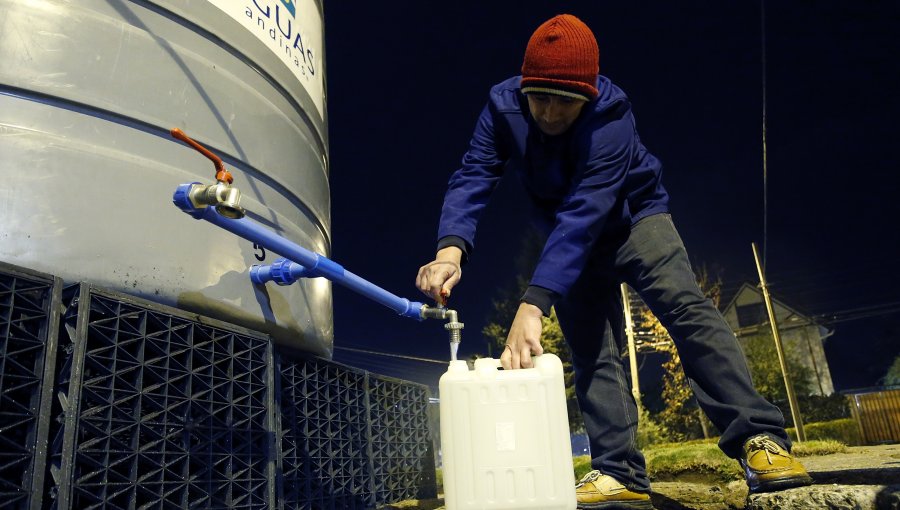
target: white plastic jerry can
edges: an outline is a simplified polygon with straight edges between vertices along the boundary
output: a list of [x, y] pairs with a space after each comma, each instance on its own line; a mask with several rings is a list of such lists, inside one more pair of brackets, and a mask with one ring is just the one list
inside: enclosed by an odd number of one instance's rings
[[511, 509], [572, 510], [576, 508], [575, 485], [562, 365], [558, 357], [552, 354], [545, 354], [534, 358], [534, 369], [499, 370], [500, 360], [488, 358], [475, 360], [475, 369], [470, 372], [465, 361], [453, 361], [439, 382], [440, 400], [440, 421], [445, 503], [448, 510]]

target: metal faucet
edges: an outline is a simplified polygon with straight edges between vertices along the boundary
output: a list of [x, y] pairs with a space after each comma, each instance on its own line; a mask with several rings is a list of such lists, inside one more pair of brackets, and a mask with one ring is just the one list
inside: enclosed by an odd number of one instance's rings
[[240, 205], [241, 194], [238, 188], [232, 186], [233, 178], [229, 171], [225, 169], [224, 164], [220, 158], [191, 138], [178, 128], [173, 128], [170, 132], [173, 137], [186, 143], [213, 162], [216, 172], [216, 183], [211, 185], [204, 185], [200, 183], [193, 183], [187, 191], [187, 197], [193, 205], [197, 209], [213, 206], [219, 214], [230, 219], [239, 219], [245, 216], [245, 211]]
[[449, 321], [443, 326], [449, 333], [451, 357], [451, 361], [456, 361], [459, 345], [461, 341], [461, 330], [464, 329], [464, 323], [458, 321], [458, 313], [454, 310], [443, 307], [430, 307], [427, 305], [423, 305], [421, 311], [422, 318], [431, 318]]

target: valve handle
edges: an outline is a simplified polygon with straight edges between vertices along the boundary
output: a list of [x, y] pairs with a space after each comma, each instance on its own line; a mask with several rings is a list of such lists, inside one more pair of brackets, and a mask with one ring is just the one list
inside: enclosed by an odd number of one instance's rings
[[225, 167], [223, 161], [217, 156], [203, 146], [186, 135], [183, 131], [178, 128], [174, 128], [169, 132], [173, 137], [184, 142], [213, 162], [216, 172], [215, 178], [219, 182], [224, 182], [230, 185], [233, 181], [233, 177]]

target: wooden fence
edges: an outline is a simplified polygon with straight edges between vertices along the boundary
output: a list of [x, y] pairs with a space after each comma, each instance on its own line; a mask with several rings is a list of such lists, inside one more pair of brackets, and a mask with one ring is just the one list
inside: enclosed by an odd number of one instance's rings
[[858, 423], [863, 444], [900, 443], [900, 388], [866, 390], [846, 393], [854, 420]]

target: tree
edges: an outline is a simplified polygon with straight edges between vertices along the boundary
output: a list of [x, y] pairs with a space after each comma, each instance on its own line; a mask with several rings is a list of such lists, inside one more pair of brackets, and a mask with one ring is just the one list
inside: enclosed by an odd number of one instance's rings
[[900, 385], [900, 355], [894, 359], [893, 363], [883, 378], [882, 381], [885, 386]]
[[[755, 388], [764, 398], [775, 403], [787, 401], [787, 393], [774, 339], [770, 329], [766, 325], [766, 331], [742, 340], [741, 345], [744, 352]], [[788, 367], [791, 382], [796, 395], [801, 396], [810, 394], [812, 390], [812, 370], [800, 363], [799, 355], [787, 346], [784, 346], [785, 361]]]
[[[753, 336], [742, 338], [741, 343], [748, 365], [754, 386], [759, 393], [767, 400], [780, 408], [785, 418], [786, 426], [794, 426], [793, 416], [787, 397], [787, 392], [774, 340], [770, 327], [766, 325], [765, 330]], [[805, 399], [813, 390], [813, 374], [811, 369], [801, 363], [800, 355], [787, 345], [783, 345], [784, 356], [793, 389], [798, 401]], [[805, 416], [801, 405], [801, 415]]]

